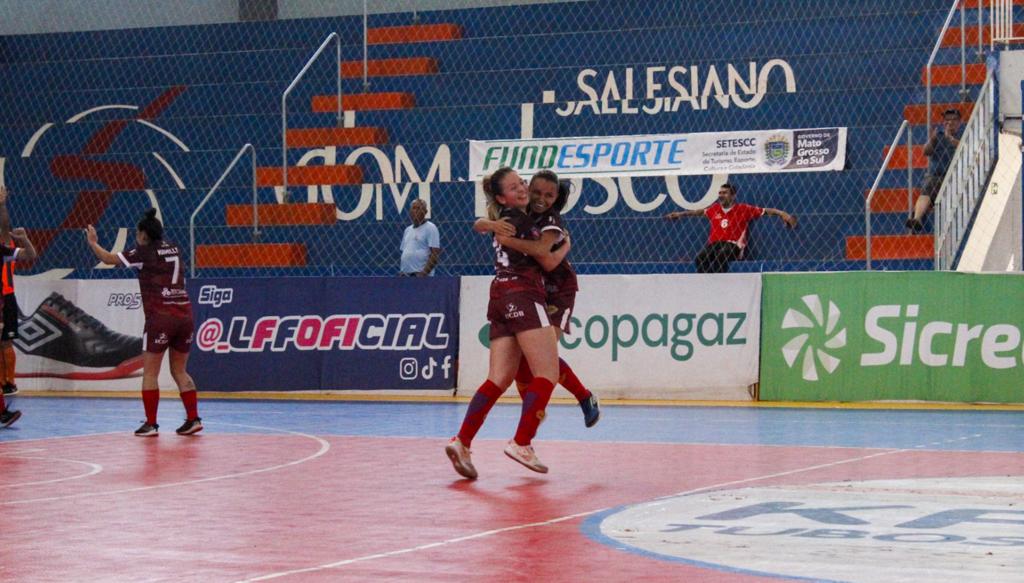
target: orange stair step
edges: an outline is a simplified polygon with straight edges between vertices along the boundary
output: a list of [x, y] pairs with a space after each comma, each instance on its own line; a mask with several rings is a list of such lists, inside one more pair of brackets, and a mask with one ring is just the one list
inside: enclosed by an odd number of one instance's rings
[[[367, 64], [368, 75], [374, 77], [422, 75], [438, 73], [439, 67], [436, 59], [428, 57], [411, 57], [409, 58], [401, 58], [370, 60]], [[348, 61], [341, 63], [340, 73], [343, 78], [361, 78], [363, 73], [363, 61]]]
[[[884, 235], [872, 237], [872, 260], [891, 259], [927, 259], [934, 257], [934, 241], [932, 235]], [[864, 236], [851, 236], [846, 238], [846, 259], [851, 260], [866, 260], [866, 240]]]
[[429, 24], [375, 28], [367, 30], [367, 43], [373, 45], [380, 44], [425, 42], [454, 40], [461, 39], [463, 35], [463, 28], [457, 24], [445, 23]]
[[[981, 3], [986, 7], [990, 7], [994, 5], [995, 0], [965, 0], [965, 8], [970, 9], [977, 8]], [[1013, 5], [1024, 6], [1024, 0], [1013, 0]]]
[[[905, 145], [897, 146], [887, 168], [891, 170], [905, 170], [907, 165], [907, 148]], [[923, 145], [915, 145], [913, 148], [913, 163], [912, 168], [919, 169], [927, 168], [928, 164], [927, 158], [923, 152]], [[883, 158], [888, 155], [889, 145], [883, 149]]]
[[[362, 180], [362, 171], [358, 166], [348, 165], [336, 165], [332, 166], [294, 166], [288, 168], [288, 186], [350, 184], [360, 184]], [[283, 173], [280, 166], [257, 168], [257, 185], [261, 187], [283, 186]]]
[[[415, 107], [415, 97], [412, 93], [394, 92], [385, 92], [383, 93], [368, 93], [346, 94], [342, 96], [342, 110], [349, 111], [387, 110], [408, 109]], [[319, 113], [337, 113], [337, 95], [319, 95], [312, 98], [312, 111]]]
[[344, 146], [377, 145], [387, 144], [389, 138], [387, 132], [384, 128], [372, 127], [358, 127], [352, 128], [334, 127], [326, 128], [295, 128], [287, 130], [287, 144], [289, 148], [308, 148], [326, 146]]
[[[946, 103], [938, 104], [932, 103], [932, 124], [942, 122], [944, 112], [949, 109], [956, 109], [960, 111], [962, 119], [965, 121], [969, 119], [974, 107], [974, 103]], [[926, 116], [926, 112], [927, 108], [925, 104], [915, 104], [905, 106], [904, 111], [904, 117], [911, 125], [925, 125], [927, 121]]]
[[[876, 191], [871, 203], [871, 209], [873, 213], [908, 213], [910, 209], [908, 205], [907, 194], [906, 188], [881, 188]], [[914, 203], [920, 194], [920, 188], [913, 188], [912, 193]], [[869, 190], [864, 192], [865, 200], [870, 192]]]
[[[954, 65], [933, 65], [931, 69], [932, 71], [932, 86], [951, 86], [960, 84], [962, 71], [960, 64]], [[984, 82], [986, 75], [986, 64], [976, 63], [966, 65], [966, 84], [971, 85], [979, 85]], [[924, 86], [927, 82], [927, 67], [922, 67], [920, 80]]]
[[[961, 28], [949, 28], [943, 38], [941, 46], [946, 47], [959, 47], [961, 43]], [[966, 48], [970, 51], [972, 47], [976, 48], [979, 42], [979, 30], [977, 26], [967, 27], [964, 33]], [[988, 25], [983, 25], [981, 30], [982, 40], [982, 44], [987, 45], [991, 42], [991, 27]], [[1024, 23], [1014, 23], [1012, 26], [1012, 35], [1015, 37], [1024, 37]], [[1024, 4], [1024, 0], [1020, 1]]]
[[196, 267], [202, 268], [259, 267], [294, 267], [305, 266], [307, 262], [307, 254], [306, 245], [299, 243], [252, 243], [248, 244], [199, 245], [196, 249]]
[[[256, 209], [260, 225], [274, 226], [283, 225], [321, 225], [334, 224], [337, 219], [336, 206], [332, 203], [292, 203], [288, 204], [265, 204], [257, 205]], [[229, 205], [226, 210], [226, 223], [230, 226], [253, 226], [253, 205]]]

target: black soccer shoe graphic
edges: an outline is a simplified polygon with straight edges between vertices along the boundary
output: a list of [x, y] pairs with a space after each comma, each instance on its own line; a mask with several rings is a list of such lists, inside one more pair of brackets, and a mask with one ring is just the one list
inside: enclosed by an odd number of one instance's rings
[[55, 291], [38, 306], [33, 314], [19, 322], [19, 337], [13, 341], [25, 359], [19, 359], [19, 377], [52, 377], [81, 380], [100, 380], [121, 378], [131, 376], [142, 367], [142, 338], [115, 332]]

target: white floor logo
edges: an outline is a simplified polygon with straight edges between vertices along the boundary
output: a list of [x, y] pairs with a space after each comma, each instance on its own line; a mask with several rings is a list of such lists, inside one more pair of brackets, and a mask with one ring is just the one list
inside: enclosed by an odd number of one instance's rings
[[[832, 301], [828, 301], [828, 312], [826, 317], [822, 302], [818, 295], [802, 296], [803, 307], [791, 308], [786, 311], [781, 328], [785, 330], [792, 329], [807, 330], [790, 339], [782, 348], [782, 353], [787, 365], [791, 368], [800, 363], [802, 378], [807, 381], [819, 381], [818, 364], [829, 374], [834, 373], [841, 361], [830, 351], [844, 347], [847, 343], [846, 328], [837, 329], [841, 314], [840, 310]], [[819, 341], [821, 346], [816, 346]]]
[[679, 560], [752, 576], [858, 583], [948, 582], [1020, 582], [1024, 557], [1024, 510], [1017, 509], [1024, 493], [1024, 482], [1017, 475], [995, 476], [865, 480], [752, 487], [676, 496], [628, 507], [604, 517], [592, 531], [607, 544], [667, 560]]

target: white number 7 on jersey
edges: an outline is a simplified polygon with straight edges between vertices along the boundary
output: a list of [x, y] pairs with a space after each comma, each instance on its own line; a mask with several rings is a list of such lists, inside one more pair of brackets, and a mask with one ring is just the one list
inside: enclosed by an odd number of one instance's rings
[[174, 269], [172, 277], [171, 284], [176, 284], [179, 282], [180, 268], [180, 258], [177, 256], [164, 257], [165, 262], [174, 263]]

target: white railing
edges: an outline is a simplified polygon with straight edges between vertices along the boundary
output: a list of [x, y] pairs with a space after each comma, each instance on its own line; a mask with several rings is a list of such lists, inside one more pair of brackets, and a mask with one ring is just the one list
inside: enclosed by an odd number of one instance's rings
[[871, 222], [872, 214], [872, 201], [883, 176], [887, 170], [890, 161], [899, 144], [902, 135], [906, 130], [907, 140], [907, 193], [908, 207], [913, 214], [913, 148], [912, 133], [909, 129], [909, 122], [904, 120], [901, 125], [889, 148], [888, 152], [865, 201], [865, 247], [866, 269], [872, 271], [872, 226]]
[[1014, 20], [1013, 14], [1014, 6], [1013, 0], [992, 0], [990, 23], [991, 32], [990, 37], [990, 48], [994, 49], [996, 44], [1008, 44], [1016, 42], [1024, 41], [1024, 37], [1015, 36], [1013, 28]]
[[973, 217], [983, 195], [997, 157], [995, 84], [990, 70], [977, 100], [970, 119], [965, 127], [936, 199], [934, 222], [935, 270], [947, 270], [954, 269], [964, 238], [967, 234]]
[[246, 143], [238, 152], [219, 178], [190, 216], [189, 226], [190, 242], [190, 277], [194, 278], [196, 271], [196, 253], [195, 218], [247, 150], [251, 153], [252, 163], [252, 197], [253, 219], [253, 236], [254, 240], [260, 236], [257, 203], [257, 173], [256, 154], [254, 146], [250, 143]]
[[963, 0], [954, 0], [928, 60], [925, 67], [926, 81], [926, 135], [931, 135], [932, 113], [932, 69], [936, 57], [951, 23], [952, 19], [958, 8], [960, 9], [961, 19], [961, 85], [960, 90], [961, 98], [965, 99], [967, 94], [966, 83], [966, 33]]
[[282, 95], [281, 104], [282, 114], [282, 165], [283, 201], [287, 202], [289, 198], [288, 181], [287, 132], [288, 128], [287, 115], [287, 98], [315, 61], [323, 52], [332, 40], [336, 45], [336, 66], [334, 70], [334, 76], [337, 81], [337, 119], [339, 126], [343, 120], [342, 104], [341, 63], [341, 42], [340, 37], [336, 32], [332, 32], [326, 38], [289, 85]]

